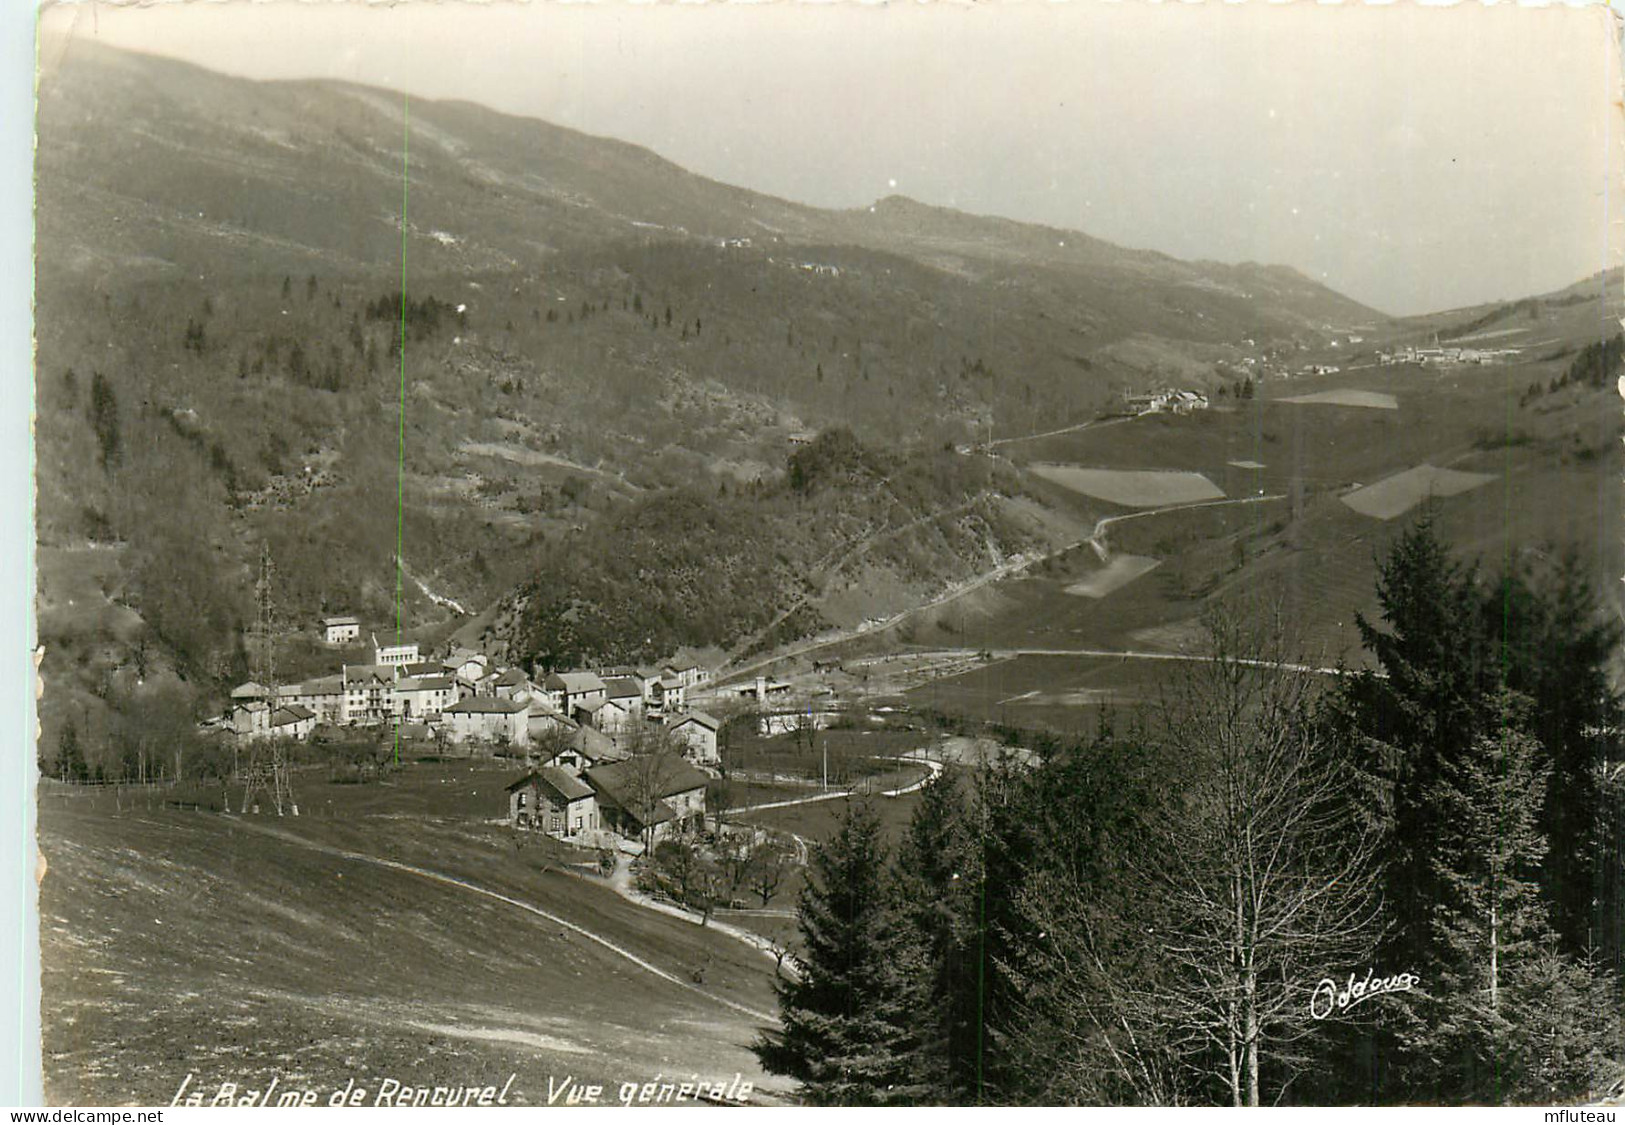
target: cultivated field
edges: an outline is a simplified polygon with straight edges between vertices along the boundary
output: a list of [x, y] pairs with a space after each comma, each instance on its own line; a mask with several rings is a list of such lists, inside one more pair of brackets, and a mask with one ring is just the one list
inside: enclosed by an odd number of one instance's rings
[[1384, 520], [1390, 520], [1407, 512], [1431, 497], [1448, 497], [1475, 489], [1495, 479], [1494, 474], [1465, 472], [1428, 465], [1420, 465], [1356, 490], [1342, 497], [1342, 502], [1361, 514]]
[[1111, 503], [1134, 508], [1155, 507], [1223, 498], [1224, 493], [1203, 475], [1191, 472], [1130, 470], [1085, 468], [1074, 465], [1041, 464], [1032, 466], [1033, 473], [1078, 492]]
[[1161, 560], [1142, 556], [1120, 554], [1115, 556], [1100, 570], [1065, 588], [1068, 594], [1099, 599], [1105, 597], [1157, 567]]
[[1343, 388], [1284, 398], [1279, 401], [1296, 404], [1320, 404], [1374, 409], [1399, 410], [1399, 402], [1395, 395], [1373, 391]]

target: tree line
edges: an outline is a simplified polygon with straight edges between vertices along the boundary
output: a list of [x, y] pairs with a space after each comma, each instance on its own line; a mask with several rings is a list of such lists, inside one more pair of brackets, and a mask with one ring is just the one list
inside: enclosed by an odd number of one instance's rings
[[1403, 533], [1379, 566], [1380, 619], [1358, 623], [1375, 668], [1331, 680], [1290, 672], [1284, 624], [1215, 614], [1207, 625], [1208, 655], [1169, 684], [1161, 703], [1075, 742], [1027, 736], [1036, 765], [1007, 756], [930, 783], [893, 851], [875, 808], [854, 802], [835, 834], [815, 850], [798, 911], [797, 973], [778, 984], [782, 1025], [755, 1044], [764, 1068], [796, 1079], [805, 1100], [819, 1104], [1026, 1104], [1525, 1103], [1587, 1098], [1620, 1074], [1621, 829], [1617, 733], [1620, 701], [1606, 670], [1620, 639], [1574, 558], [1485, 576], [1449, 553], [1427, 516]]

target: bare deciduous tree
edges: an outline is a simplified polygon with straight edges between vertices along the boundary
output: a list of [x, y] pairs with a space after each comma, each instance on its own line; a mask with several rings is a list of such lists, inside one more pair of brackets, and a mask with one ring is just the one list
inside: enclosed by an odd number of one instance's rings
[[751, 847], [745, 871], [745, 882], [749, 889], [759, 896], [764, 909], [793, 871], [796, 865], [794, 850], [781, 841], [770, 836]]
[[1376, 939], [1382, 901], [1373, 877], [1377, 853], [1376, 828], [1364, 814], [1362, 785], [1335, 737], [1316, 715], [1313, 678], [1285, 659], [1280, 623], [1247, 623], [1214, 614], [1207, 623], [1208, 661], [1193, 663], [1163, 708], [1163, 739], [1184, 768], [1185, 783], [1152, 822], [1161, 829], [1135, 861], [1164, 910], [1158, 945], [1179, 996], [1174, 1027], [1212, 1047], [1234, 1105], [1259, 1105], [1264, 1068], [1276, 1066], [1270, 1085], [1279, 1090], [1294, 1078], [1294, 1045], [1315, 1026], [1309, 999], [1318, 982], [1366, 958]]
[[625, 764], [621, 789], [617, 795], [642, 825], [642, 835], [646, 854], [652, 852], [654, 844], [654, 820], [674, 781], [687, 766], [682, 758], [667, 751], [636, 754]]
[[1280, 629], [1216, 617], [1209, 623], [1206, 659], [1193, 661], [1166, 698], [1143, 753], [1157, 755], [1144, 776], [1124, 774], [1136, 807], [1131, 838], [1109, 841], [1105, 881], [1053, 864], [1021, 889], [1018, 908], [1031, 933], [1031, 950], [1005, 967], [1023, 988], [1027, 1031], [1017, 1028], [1018, 1049], [1040, 1059], [1057, 1096], [1083, 1101], [1170, 1104], [1211, 1099], [1216, 1084], [1234, 1105], [1256, 1105], [1279, 1096], [1306, 1067], [1305, 1040], [1317, 1025], [1309, 1001], [1320, 980], [1363, 969], [1378, 936], [1377, 828], [1366, 814], [1364, 783], [1317, 712], [1314, 683], [1284, 658]]

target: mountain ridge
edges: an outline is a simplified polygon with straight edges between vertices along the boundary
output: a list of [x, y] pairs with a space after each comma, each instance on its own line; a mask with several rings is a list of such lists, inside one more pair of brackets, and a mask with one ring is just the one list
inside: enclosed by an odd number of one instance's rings
[[[1157, 251], [1125, 248], [1081, 231], [995, 216], [978, 215], [898, 196], [883, 197], [866, 209], [824, 209], [729, 184], [690, 171], [644, 146], [551, 123], [543, 118], [496, 110], [466, 99], [412, 99], [409, 110], [419, 137], [418, 159], [439, 160], [420, 146], [437, 146], [452, 131], [447, 125], [529, 134], [551, 146], [542, 155], [559, 160], [587, 160], [595, 181], [551, 185], [573, 197], [584, 193], [602, 208], [629, 169], [659, 176], [671, 198], [640, 200], [623, 217], [627, 227], [639, 222], [664, 228], [663, 233], [702, 238], [740, 238], [767, 233], [811, 242], [849, 240], [869, 248], [906, 252], [910, 232], [896, 228], [926, 216], [934, 222], [933, 237], [959, 253], [994, 252], [1001, 262], [1013, 258], [1009, 246], [999, 246], [999, 236], [1019, 238], [1030, 256], [1038, 245], [1065, 240], [1071, 253], [1039, 255], [1045, 264], [1107, 266], [1118, 269], [1174, 268], [1176, 281], [1202, 275], [1204, 269], [1246, 273], [1250, 263], [1189, 262]], [[78, 69], [113, 70], [153, 91], [177, 108], [205, 108], [214, 112], [241, 99], [221, 96], [227, 90], [278, 90], [301, 104], [322, 92], [365, 104], [373, 113], [397, 116], [393, 91], [361, 83], [327, 78], [256, 80], [227, 76], [192, 63], [76, 41], [48, 66], [42, 65], [40, 93], [42, 125], [53, 115], [52, 93]], [[372, 155], [386, 158], [375, 170], [393, 179], [400, 170], [397, 137], [375, 129]], [[545, 183], [524, 183], [523, 171], [494, 168], [500, 186], [545, 194]], [[685, 193], [704, 193], [707, 207], [728, 204], [704, 224]], [[1343, 305], [1344, 314], [1369, 319], [1382, 316], [1320, 285]], [[374, 260], [387, 257], [380, 237]], [[190, 88], [200, 82], [208, 87], [207, 95]], [[40, 152], [42, 169], [53, 154]], [[760, 225], [762, 232], [745, 231], [746, 224]], [[524, 154], [516, 149], [503, 155], [518, 159]], [[961, 229], [942, 230], [944, 221]], [[302, 123], [319, 128], [319, 119]]]

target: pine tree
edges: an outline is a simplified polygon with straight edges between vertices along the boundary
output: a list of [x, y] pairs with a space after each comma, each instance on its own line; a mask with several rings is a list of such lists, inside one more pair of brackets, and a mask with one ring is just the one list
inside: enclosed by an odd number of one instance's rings
[[1594, 1096], [1604, 1081], [1618, 1074], [1621, 1027], [1617, 983], [1590, 949], [1578, 957], [1561, 949], [1550, 923], [1551, 906], [1540, 891], [1539, 870], [1549, 859], [1549, 842], [1539, 826], [1551, 771], [1539, 742], [1519, 728], [1528, 726], [1527, 701], [1504, 691], [1494, 700], [1504, 717], [1502, 731], [1475, 739], [1468, 756], [1446, 766], [1434, 793], [1441, 839], [1436, 862], [1444, 893], [1433, 914], [1437, 954], [1426, 971], [1425, 998], [1408, 1012], [1416, 1022], [1405, 1036], [1415, 1069], [1428, 1077], [1426, 1086], [1413, 1080], [1413, 1088], [1435, 1098], [1506, 1104], [1565, 1101]]
[[1618, 1078], [1621, 1061], [1620, 997], [1615, 979], [1604, 969], [1592, 950], [1579, 958], [1566, 953], [1549, 941], [1540, 947], [1511, 990], [1512, 1060], [1517, 1063], [1511, 1099], [1522, 1104], [1594, 1099], [1606, 1083]]
[[977, 860], [966, 820], [965, 797], [951, 774], [943, 771], [925, 785], [898, 854], [896, 868], [905, 929], [925, 974], [920, 984], [922, 1001], [913, 1014], [918, 1050], [917, 1079], [927, 1087], [926, 1100], [959, 1105], [975, 1097], [979, 998], [977, 953], [973, 939], [976, 915]]
[[[1445, 1100], [1507, 1100], [1515, 1085], [1506, 1069], [1511, 1059], [1520, 987], [1550, 934], [1537, 876], [1549, 846], [1538, 825], [1549, 772], [1538, 743], [1509, 722], [1500, 735], [1478, 736], [1462, 757], [1445, 761], [1427, 796], [1435, 814], [1433, 870], [1439, 893], [1429, 916], [1434, 951], [1422, 970], [1425, 999], [1415, 1007], [1422, 1024], [1404, 1036], [1409, 1053], [1438, 1083], [1436, 1094]], [[1517, 705], [1509, 696], [1500, 697], [1504, 709]]]
[[1437, 534], [1431, 509], [1401, 535], [1379, 567], [1377, 593], [1382, 609], [1382, 626], [1355, 615], [1366, 648], [1374, 654], [1386, 678], [1367, 673], [1351, 678], [1342, 703], [1355, 729], [1373, 751], [1365, 765], [1386, 784], [1390, 797], [1387, 896], [1394, 923], [1388, 953], [1402, 960], [1422, 957], [1431, 939], [1426, 923], [1430, 904], [1438, 900], [1432, 855], [1434, 811], [1429, 803], [1443, 764], [1461, 756], [1479, 730], [1494, 669], [1483, 658], [1484, 647], [1477, 610], [1481, 600], [1475, 572], [1454, 560]]
[[[1610, 737], [1607, 732], [1619, 726], [1622, 702], [1610, 683], [1609, 664], [1622, 638], [1620, 627], [1600, 612], [1595, 581], [1572, 550], [1564, 555], [1544, 584], [1523, 567], [1503, 576], [1485, 599], [1482, 620], [1505, 686], [1530, 697], [1529, 728], [1551, 758], [1552, 774], [1541, 825], [1548, 839], [1562, 842], [1543, 866], [1543, 885], [1553, 905], [1553, 923], [1569, 952], [1578, 954], [1598, 939], [1597, 904], [1606, 918], [1616, 913], [1621, 903], [1605, 886], [1598, 846], [1603, 813], [1601, 783]], [[1611, 939], [1604, 955], [1615, 972], [1621, 968], [1618, 944]]]
[[912, 995], [910, 978], [915, 972], [899, 922], [894, 888], [890, 883], [877, 814], [865, 802], [851, 802], [832, 838], [815, 849], [807, 883], [797, 910], [802, 946], [795, 979], [777, 983], [782, 1028], [761, 1037], [753, 1047], [765, 1070], [797, 1079], [804, 1099], [818, 1105], [907, 1104], [918, 1100], [924, 1090], [910, 1082], [910, 1062], [916, 1048], [910, 1032]]

